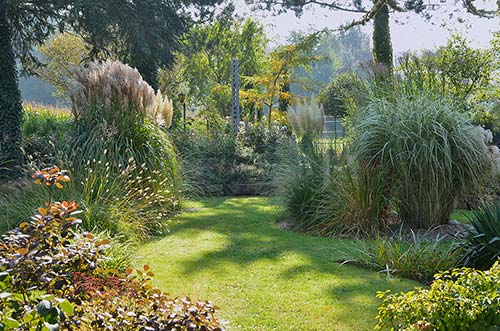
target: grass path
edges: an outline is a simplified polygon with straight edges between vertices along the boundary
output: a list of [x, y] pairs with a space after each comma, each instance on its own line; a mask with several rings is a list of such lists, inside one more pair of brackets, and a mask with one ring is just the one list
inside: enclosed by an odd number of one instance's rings
[[198, 209], [193, 212], [183, 214], [170, 226], [171, 234], [152, 241], [139, 248], [135, 260], [136, 265], [149, 264], [155, 273], [155, 285], [171, 294], [211, 300], [220, 307], [219, 318], [228, 321], [228, 330], [268, 331], [273, 330], [328, 331], [373, 330], [378, 301], [374, 296], [378, 290], [407, 290], [417, 284], [409, 281], [396, 279], [389, 280], [378, 273], [336, 263], [339, 259], [348, 258], [343, 242], [335, 239], [310, 237], [278, 229], [274, 221], [279, 213], [278, 205], [274, 199], [260, 197], [242, 198], [216, 198], [190, 203], [188, 207]]

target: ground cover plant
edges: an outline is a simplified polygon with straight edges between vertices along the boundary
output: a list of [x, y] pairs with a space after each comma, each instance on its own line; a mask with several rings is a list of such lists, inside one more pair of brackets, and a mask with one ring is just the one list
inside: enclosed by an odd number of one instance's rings
[[417, 283], [395, 277], [387, 278], [385, 274], [348, 265], [341, 265], [335, 261], [349, 259], [351, 255], [345, 249], [345, 241], [340, 239], [312, 237], [278, 228], [274, 222], [282, 212], [280, 199], [265, 197], [220, 197], [186, 203], [190, 210], [170, 225], [171, 233], [151, 241], [138, 248], [134, 259], [137, 266], [147, 263], [155, 270], [154, 285], [182, 295], [211, 298], [222, 308], [218, 313], [219, 319], [228, 320], [228, 330], [293, 330], [316, 331], [332, 329], [343, 331], [359, 330], [364, 331], [373, 330], [377, 308], [380, 302], [375, 298], [375, 291], [389, 288], [395, 291], [408, 290]]
[[131, 330], [191, 330], [220, 331], [221, 327], [214, 315], [216, 307], [208, 302], [194, 301], [189, 298], [171, 298], [148, 283], [153, 274], [148, 266], [135, 270], [129, 268], [122, 273], [115, 269], [102, 269], [110, 241], [106, 239], [100, 240], [88, 232], [80, 232], [78, 226], [82, 221], [77, 218], [79, 205], [74, 201], [55, 201], [51, 191], [63, 188], [70, 179], [66, 171], [53, 166], [36, 172], [33, 177], [35, 183], [43, 186], [48, 193], [46, 205], [38, 208], [31, 221], [22, 222], [18, 228], [6, 233], [0, 242], [0, 330], [7, 330]]

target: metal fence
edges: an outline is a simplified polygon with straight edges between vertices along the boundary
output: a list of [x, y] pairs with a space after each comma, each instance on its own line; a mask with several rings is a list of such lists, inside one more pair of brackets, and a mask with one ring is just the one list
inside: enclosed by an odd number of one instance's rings
[[343, 139], [345, 135], [345, 130], [342, 124], [342, 118], [335, 116], [324, 116], [324, 127], [322, 132], [319, 138], [316, 143], [325, 148], [331, 147], [335, 149], [335, 150], [339, 150], [343, 148], [345, 140]]

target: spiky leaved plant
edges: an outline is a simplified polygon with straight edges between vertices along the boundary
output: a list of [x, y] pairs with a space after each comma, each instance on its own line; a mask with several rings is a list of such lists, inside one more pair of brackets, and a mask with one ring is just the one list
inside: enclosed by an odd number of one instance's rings
[[473, 125], [467, 115], [459, 111], [460, 107], [453, 99], [444, 95], [439, 97], [424, 90], [408, 90], [403, 83], [394, 83], [393, 91], [373, 94], [363, 117], [355, 128], [352, 150], [361, 163], [377, 166], [382, 164], [388, 172], [387, 181], [391, 195], [399, 208], [399, 212], [403, 221], [415, 227], [424, 228], [447, 223], [456, 197], [474, 188], [486, 174], [491, 172], [491, 163], [489, 159], [484, 130]]

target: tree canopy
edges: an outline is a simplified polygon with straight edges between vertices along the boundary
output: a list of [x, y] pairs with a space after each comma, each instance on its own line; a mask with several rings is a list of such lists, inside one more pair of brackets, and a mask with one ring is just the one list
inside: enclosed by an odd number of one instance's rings
[[0, 115], [3, 120], [0, 126], [0, 163], [13, 165], [21, 163], [17, 145], [20, 139], [21, 103], [17, 82], [16, 59], [25, 64], [39, 61], [33, 54], [34, 48], [40, 45], [57, 31], [62, 32], [70, 30], [83, 37], [86, 42], [91, 45], [90, 56], [95, 56], [102, 52], [115, 54], [123, 61], [137, 68], [148, 82], [154, 85], [158, 67], [165, 65], [172, 65], [174, 58], [174, 51], [179, 48], [178, 37], [186, 31], [193, 16], [206, 16], [211, 5], [219, 4], [223, 0], [187, 0], [177, 1], [155, 0], [46, 0], [42, 1], [22, 0], [0, 0], [0, 53], [2, 57], [0, 61], [0, 70], [3, 74], [0, 80]]

